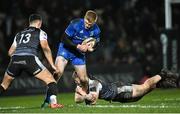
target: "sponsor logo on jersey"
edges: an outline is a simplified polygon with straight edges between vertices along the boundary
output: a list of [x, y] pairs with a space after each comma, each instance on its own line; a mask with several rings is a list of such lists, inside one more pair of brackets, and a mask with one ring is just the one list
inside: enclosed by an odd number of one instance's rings
[[25, 64], [23, 65], [27, 64], [26, 61], [14, 61], [13, 64]]
[[90, 36], [93, 36], [94, 34], [94, 32], [92, 30], [90, 33]]
[[80, 33], [84, 33], [82, 29], [80, 32]]

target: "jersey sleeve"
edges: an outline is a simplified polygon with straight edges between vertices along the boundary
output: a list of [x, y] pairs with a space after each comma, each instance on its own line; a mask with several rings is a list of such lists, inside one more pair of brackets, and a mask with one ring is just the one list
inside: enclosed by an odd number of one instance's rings
[[40, 38], [39, 36], [40, 40], [47, 40], [48, 38], [46, 32], [45, 32], [42, 30], [40, 30]]
[[95, 32], [94, 37], [96, 39], [96, 43], [100, 42], [100, 32], [101, 32], [98, 26], [95, 27], [97, 28], [93, 31]]
[[69, 37], [73, 37], [75, 33], [74, 23], [70, 23], [66, 29], [65, 32]]
[[102, 85], [99, 81], [95, 80], [93, 80], [89, 79], [89, 92], [98, 92], [102, 89]]

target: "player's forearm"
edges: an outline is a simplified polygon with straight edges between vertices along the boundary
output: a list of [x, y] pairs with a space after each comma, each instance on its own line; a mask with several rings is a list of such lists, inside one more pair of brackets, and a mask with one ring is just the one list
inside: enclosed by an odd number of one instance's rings
[[76, 92], [83, 96], [87, 95], [87, 94], [84, 90], [83, 91], [81, 87], [77, 86], [76, 88]]
[[54, 65], [54, 64], [51, 51], [49, 47], [48, 47], [44, 49], [43, 50], [44, 54], [46, 58], [51, 66]]
[[62, 38], [62, 41], [65, 45], [66, 46], [69, 48], [73, 49], [77, 49], [77, 45], [73, 43], [70, 39], [68, 35], [64, 34]]

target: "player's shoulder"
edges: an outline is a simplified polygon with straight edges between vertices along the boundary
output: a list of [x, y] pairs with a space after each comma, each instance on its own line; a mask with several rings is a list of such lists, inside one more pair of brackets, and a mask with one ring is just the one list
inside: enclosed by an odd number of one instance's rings
[[41, 29], [40, 30], [40, 39], [43, 38], [43, 39], [47, 39], [47, 33]]
[[70, 23], [71, 26], [77, 31], [79, 31], [82, 27], [83, 23], [83, 19], [79, 18], [75, 19], [73, 19]]
[[20, 34], [28, 34], [26, 33], [36, 34], [38, 32], [39, 34], [40, 30], [39, 28], [32, 27], [28, 27], [26, 28], [25, 28], [19, 32], [17, 33]]
[[40, 29], [39, 28], [40, 32], [41, 33], [45, 35], [47, 35], [47, 34], [44, 30]]
[[82, 23], [82, 19], [81, 18], [78, 18], [71, 20], [70, 24], [71, 23], [72, 24], [76, 24], [74, 25]]
[[101, 31], [98, 25], [95, 23], [93, 26], [93, 30], [95, 35], [101, 34], [100, 33]]
[[95, 30], [96, 30], [100, 32], [101, 32], [99, 27], [95, 22], [94, 26]]

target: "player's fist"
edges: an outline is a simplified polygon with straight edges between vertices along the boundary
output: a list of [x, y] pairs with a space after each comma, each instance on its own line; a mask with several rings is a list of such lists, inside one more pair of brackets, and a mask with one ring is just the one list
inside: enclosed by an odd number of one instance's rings
[[91, 52], [94, 51], [94, 47], [96, 43], [96, 39], [92, 37], [85, 39], [82, 43], [82, 45], [87, 45], [87, 51]]
[[88, 46], [85, 44], [79, 44], [77, 45], [77, 49], [78, 49], [83, 52], [86, 52], [88, 50]]

